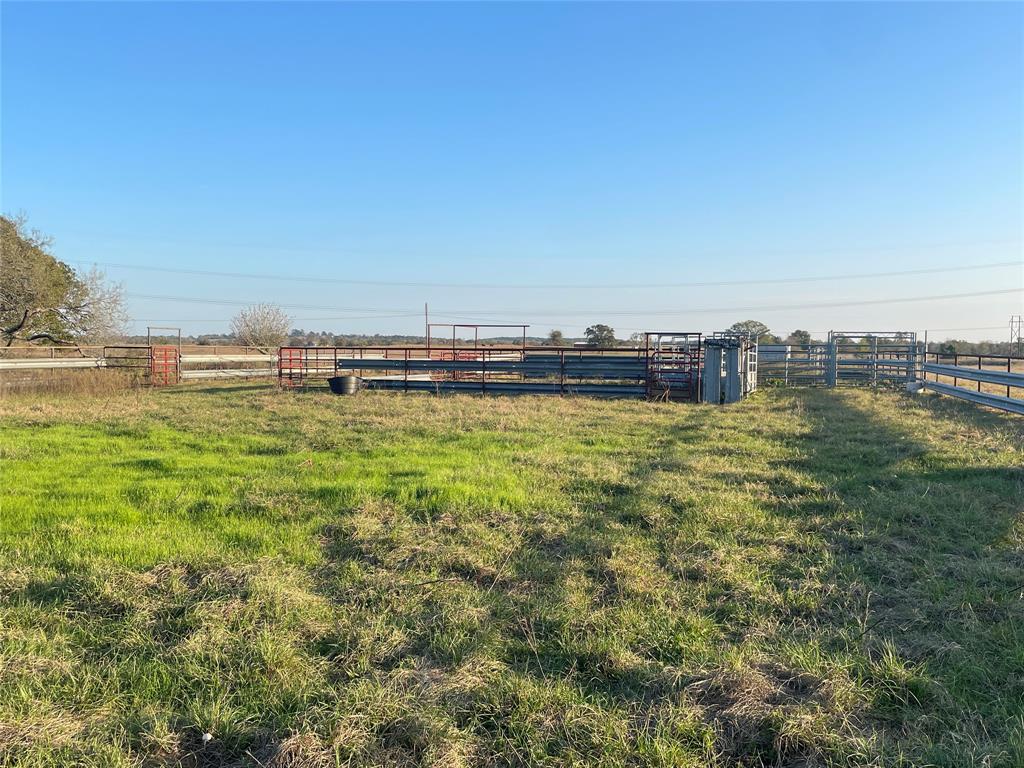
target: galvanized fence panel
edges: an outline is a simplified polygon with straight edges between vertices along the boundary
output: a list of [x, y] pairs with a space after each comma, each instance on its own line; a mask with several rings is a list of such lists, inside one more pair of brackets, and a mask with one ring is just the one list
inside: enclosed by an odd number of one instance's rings
[[830, 355], [829, 383], [833, 386], [853, 385], [874, 386], [881, 384], [901, 385], [915, 380], [919, 359], [919, 348], [916, 341], [916, 334], [909, 332], [869, 332], [831, 331], [829, 335]]
[[758, 360], [757, 375], [758, 383], [762, 385], [787, 386], [825, 386], [828, 382], [829, 344], [759, 344], [758, 349]]
[[[922, 384], [924, 388], [945, 395], [955, 397], [1009, 412], [1024, 415], [1024, 359], [1005, 356], [966, 355], [934, 356], [935, 362], [925, 362], [922, 366]], [[975, 361], [973, 365], [958, 365], [962, 357]]]

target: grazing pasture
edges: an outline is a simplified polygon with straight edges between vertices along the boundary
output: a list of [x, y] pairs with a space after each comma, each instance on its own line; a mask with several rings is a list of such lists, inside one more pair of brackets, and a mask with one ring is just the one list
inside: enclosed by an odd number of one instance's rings
[[579, 399], [445, 397], [369, 393], [347, 398], [236, 384], [88, 396], [5, 397], [0, 403], [0, 764], [23, 766], [601, 766], [1024, 765], [1024, 421], [956, 401], [853, 390], [766, 390], [730, 407]]

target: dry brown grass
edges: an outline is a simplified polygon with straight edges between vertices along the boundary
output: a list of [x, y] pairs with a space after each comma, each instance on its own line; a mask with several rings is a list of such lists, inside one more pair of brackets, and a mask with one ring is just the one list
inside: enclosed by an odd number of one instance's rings
[[0, 399], [12, 396], [57, 395], [80, 395], [94, 397], [116, 394], [141, 385], [141, 380], [137, 375], [127, 372], [105, 369], [88, 368], [84, 369], [50, 369], [0, 372]]

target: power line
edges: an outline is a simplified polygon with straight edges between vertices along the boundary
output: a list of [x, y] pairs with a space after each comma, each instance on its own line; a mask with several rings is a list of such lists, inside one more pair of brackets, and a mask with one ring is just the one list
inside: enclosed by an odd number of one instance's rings
[[[1024, 293], [1024, 288], [994, 290], [936, 295], [857, 300], [846, 300], [822, 302], [778, 305], [757, 305], [714, 307], [689, 307], [681, 309], [603, 310], [539, 310], [541, 314], [566, 316], [570, 317], [583, 315], [600, 316], [682, 316], [693, 313], [748, 312], [791, 311], [789, 310], [910, 303]], [[523, 310], [438, 310], [439, 313], [454, 316], [457, 312], [489, 317], [512, 314]]]
[[474, 283], [359, 280], [343, 278], [219, 271], [126, 264], [110, 262], [93, 262], [81, 260], [72, 263], [133, 270], [198, 276], [272, 280], [282, 282], [299, 282], [392, 287], [446, 288], [587, 289], [606, 288], [631, 289], [687, 288], [806, 283], [963, 272], [1024, 266], [1024, 261], [1006, 261], [944, 267], [934, 267], [870, 273], [856, 273], [822, 276], [801, 276], [739, 280], [699, 281], [680, 283], [610, 283], [592, 284], [578, 283], [554, 284]]
[[[318, 321], [384, 319], [419, 317], [421, 313], [413, 312], [411, 313], [391, 314], [320, 317], [290, 317], [290, 321]], [[185, 318], [176, 317], [174, 318], [131, 318], [136, 322], [161, 322], [165, 321], [182, 322], [230, 322], [231, 318]]]
[[[586, 310], [525, 310], [529, 312], [570, 317], [586, 315], [597, 316], [681, 316], [697, 313], [788, 311], [792, 310], [925, 302], [1023, 293], [1024, 288], [1006, 289], [936, 295], [857, 300], [848, 300], [778, 305], [756, 305], [717, 307], [689, 307], [682, 309], [653, 309], [629, 310], [590, 309]], [[153, 300], [235, 306], [247, 306], [260, 302], [129, 293], [129, 297]], [[396, 309], [352, 308], [343, 308], [318, 305], [294, 304], [278, 304], [283, 309], [304, 309], [346, 312], [402, 312]], [[438, 310], [437, 314], [455, 317], [461, 314], [469, 314], [492, 318], [496, 316], [525, 312], [521, 309], [467, 310]]]
[[[134, 293], [130, 292], [125, 294], [128, 298], [134, 298], [161, 301], [247, 307], [261, 302], [253, 301], [222, 299], [214, 299], [198, 297], [189, 297]], [[280, 303], [274, 302], [276, 306], [285, 309], [299, 309], [344, 312], [396, 312], [403, 313], [403, 309], [395, 308], [388, 309], [380, 308], [343, 308], [335, 306], [289, 303]]]

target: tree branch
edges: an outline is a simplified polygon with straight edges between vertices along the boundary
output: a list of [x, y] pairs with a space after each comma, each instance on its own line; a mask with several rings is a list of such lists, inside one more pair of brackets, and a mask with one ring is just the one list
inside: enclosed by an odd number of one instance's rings
[[[2, 333], [6, 336], [12, 337], [23, 328], [29, 316], [30, 310], [26, 308], [20, 322], [13, 326], [12, 327], [3, 329]], [[9, 342], [7, 346], [11, 346]]]
[[58, 338], [47, 332], [37, 332], [26, 337], [22, 340], [29, 342], [41, 339], [46, 339], [52, 341], [53, 343], [68, 346], [76, 346], [73, 340]]

